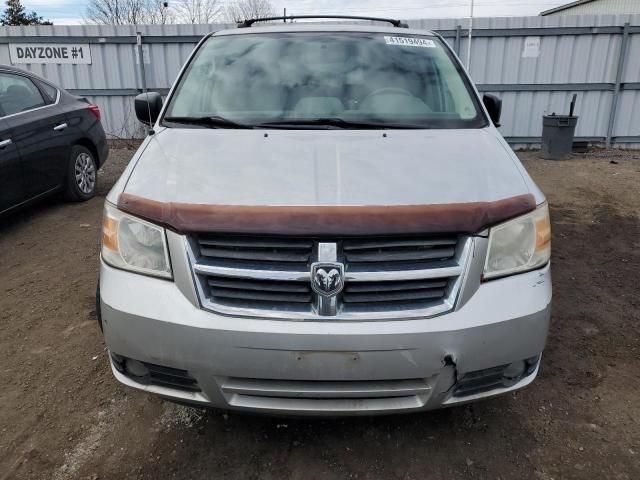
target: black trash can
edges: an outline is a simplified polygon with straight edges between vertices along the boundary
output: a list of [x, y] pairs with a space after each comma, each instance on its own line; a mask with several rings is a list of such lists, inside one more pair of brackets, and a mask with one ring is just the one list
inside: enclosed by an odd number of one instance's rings
[[559, 160], [565, 159], [571, 152], [578, 116], [564, 115], [547, 115], [543, 117], [542, 143], [541, 156], [546, 159]]

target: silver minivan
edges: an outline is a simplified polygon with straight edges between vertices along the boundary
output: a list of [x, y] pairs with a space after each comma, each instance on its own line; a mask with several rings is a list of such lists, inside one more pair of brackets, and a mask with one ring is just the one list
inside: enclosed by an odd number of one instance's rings
[[247, 23], [206, 36], [192, 53], [165, 101], [155, 92], [135, 99], [137, 117], [149, 126], [149, 134], [107, 197], [104, 214], [98, 306], [113, 373], [121, 383], [177, 401], [234, 410], [290, 414], [328, 415], [408, 412], [455, 405], [513, 391], [531, 383], [537, 374], [548, 331], [551, 297], [549, 212], [545, 198], [497, 130], [502, 103], [492, 95], [480, 97], [455, 54], [440, 36], [390, 21], [391, 25], [308, 23]]

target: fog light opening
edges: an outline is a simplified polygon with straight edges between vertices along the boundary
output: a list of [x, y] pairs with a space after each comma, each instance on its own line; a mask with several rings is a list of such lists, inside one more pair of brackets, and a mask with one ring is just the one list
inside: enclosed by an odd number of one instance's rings
[[117, 371], [121, 373], [125, 373], [125, 357], [123, 357], [119, 355], [112, 352], [109, 352], [114, 367]]
[[516, 381], [521, 379], [526, 370], [527, 366], [525, 361], [521, 360], [522, 361], [517, 361], [510, 364], [504, 369], [503, 376], [506, 380], [511, 381]]
[[149, 371], [145, 365], [141, 362], [133, 359], [127, 358], [125, 362], [125, 366], [126, 372], [130, 375], [136, 377], [145, 377], [149, 375]]
[[526, 373], [527, 376], [533, 373], [536, 369], [539, 363], [541, 358], [541, 354], [538, 355], [524, 360], [527, 366]]

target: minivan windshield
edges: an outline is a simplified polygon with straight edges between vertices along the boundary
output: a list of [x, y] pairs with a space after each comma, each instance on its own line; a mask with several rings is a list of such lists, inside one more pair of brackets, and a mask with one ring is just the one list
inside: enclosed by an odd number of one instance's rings
[[486, 127], [487, 121], [468, 82], [446, 46], [435, 36], [362, 32], [277, 32], [212, 36], [202, 45], [182, 77], [169, 103], [164, 119], [165, 125], [187, 124], [192, 127], [229, 128], [277, 127], [282, 128], [474, 128]]

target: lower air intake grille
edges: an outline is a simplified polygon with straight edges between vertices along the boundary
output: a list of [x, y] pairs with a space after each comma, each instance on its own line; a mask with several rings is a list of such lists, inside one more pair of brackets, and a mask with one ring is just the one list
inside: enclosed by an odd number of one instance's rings
[[370, 410], [408, 410], [424, 406], [431, 392], [431, 387], [422, 379], [363, 381], [299, 381], [241, 378], [227, 378], [221, 383], [222, 391], [230, 405], [240, 407], [274, 411], [283, 410], [294, 410], [316, 412], [344, 412]]
[[145, 367], [149, 370], [149, 383], [155, 385], [188, 391], [199, 392], [201, 390], [197, 383], [196, 379], [190, 376], [188, 371], [142, 362]]
[[116, 370], [134, 380], [135, 382], [147, 385], [153, 385], [193, 392], [197, 392], [201, 391], [196, 379], [191, 376], [188, 371], [140, 361], [126, 357], [110, 352], [110, 357]]
[[454, 391], [454, 396], [465, 396], [472, 395], [488, 391], [505, 386], [504, 383], [504, 372], [507, 366], [507, 365], [466, 373], [458, 382]]

